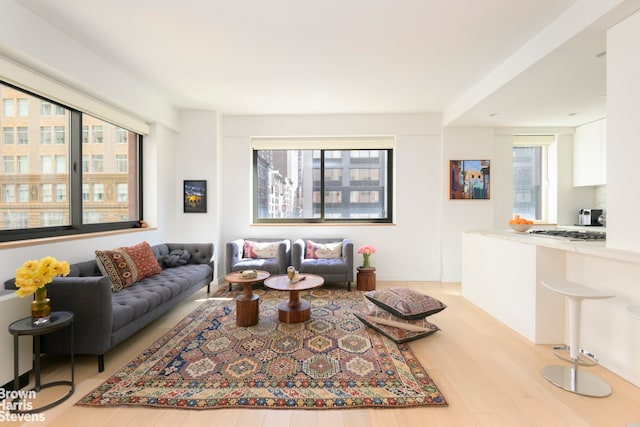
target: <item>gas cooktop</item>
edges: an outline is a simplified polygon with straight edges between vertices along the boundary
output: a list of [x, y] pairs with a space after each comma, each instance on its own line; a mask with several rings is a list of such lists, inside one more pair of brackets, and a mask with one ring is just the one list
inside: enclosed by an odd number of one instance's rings
[[578, 240], [582, 241], [593, 240], [606, 240], [606, 232], [588, 231], [571, 230], [557, 229], [549, 229], [545, 230], [531, 230], [529, 233], [537, 235], [546, 236], [550, 236], [568, 239], [569, 240]]

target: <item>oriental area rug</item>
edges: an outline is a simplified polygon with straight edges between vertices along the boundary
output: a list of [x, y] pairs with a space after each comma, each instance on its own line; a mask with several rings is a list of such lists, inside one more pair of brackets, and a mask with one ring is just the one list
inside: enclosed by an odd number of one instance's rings
[[397, 344], [364, 325], [352, 314], [365, 311], [366, 302], [361, 291], [327, 287], [301, 292], [301, 298], [311, 303], [311, 319], [305, 322], [290, 324], [278, 322], [277, 305], [288, 297], [288, 293], [256, 287], [253, 292], [260, 297], [259, 323], [251, 327], [236, 327], [234, 298], [240, 290], [228, 292], [224, 285], [213, 297], [204, 302], [171, 330], [98, 387], [80, 400], [77, 404], [95, 407], [132, 406], [191, 409], [243, 408], [339, 409], [344, 408], [446, 406], [446, 401], [407, 344]]

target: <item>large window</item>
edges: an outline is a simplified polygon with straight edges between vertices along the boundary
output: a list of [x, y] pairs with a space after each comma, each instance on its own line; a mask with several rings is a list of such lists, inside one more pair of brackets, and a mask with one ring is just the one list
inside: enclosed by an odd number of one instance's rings
[[551, 166], [555, 157], [555, 137], [543, 135], [514, 136], [513, 157], [513, 214], [540, 222], [548, 222], [556, 219], [555, 204], [550, 202], [550, 194], [555, 194], [554, 190], [556, 183], [555, 175]]
[[0, 177], [0, 187], [4, 192], [0, 205], [0, 241], [6, 241], [128, 228], [136, 226], [141, 218], [141, 186], [140, 149], [142, 136], [132, 131], [0, 82], [0, 97], [3, 109], [0, 113], [0, 126], [4, 143], [0, 145], [0, 157], [3, 161]]
[[387, 223], [392, 222], [392, 170], [393, 138], [382, 138], [300, 139], [253, 139], [254, 183], [253, 199], [254, 207], [254, 222], [356, 222]]

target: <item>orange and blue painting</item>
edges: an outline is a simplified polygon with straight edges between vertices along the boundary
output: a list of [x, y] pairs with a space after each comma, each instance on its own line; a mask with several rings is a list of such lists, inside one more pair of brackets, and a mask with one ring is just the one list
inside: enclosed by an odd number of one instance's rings
[[194, 212], [199, 213], [207, 213], [206, 192], [206, 180], [184, 180], [184, 193], [183, 197], [184, 207], [184, 213]]
[[450, 199], [490, 199], [490, 160], [450, 160]]

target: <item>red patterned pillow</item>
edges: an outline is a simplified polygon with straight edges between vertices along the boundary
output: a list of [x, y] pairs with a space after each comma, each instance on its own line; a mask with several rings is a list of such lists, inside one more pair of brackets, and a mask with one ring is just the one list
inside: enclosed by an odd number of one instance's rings
[[162, 270], [149, 244], [145, 241], [133, 246], [120, 248], [121, 250], [129, 255], [135, 264], [138, 271], [138, 280], [160, 273]]
[[112, 282], [112, 290], [117, 292], [129, 286], [134, 282], [161, 272], [161, 268], [150, 247], [147, 242], [143, 242], [130, 247], [123, 247], [111, 250], [96, 250], [96, 260], [99, 268], [102, 274], [108, 276]]
[[97, 264], [102, 274], [109, 277], [112, 283], [112, 291], [117, 292], [127, 287], [138, 280], [138, 271], [134, 262], [128, 254], [119, 249], [113, 250], [95, 250]]

